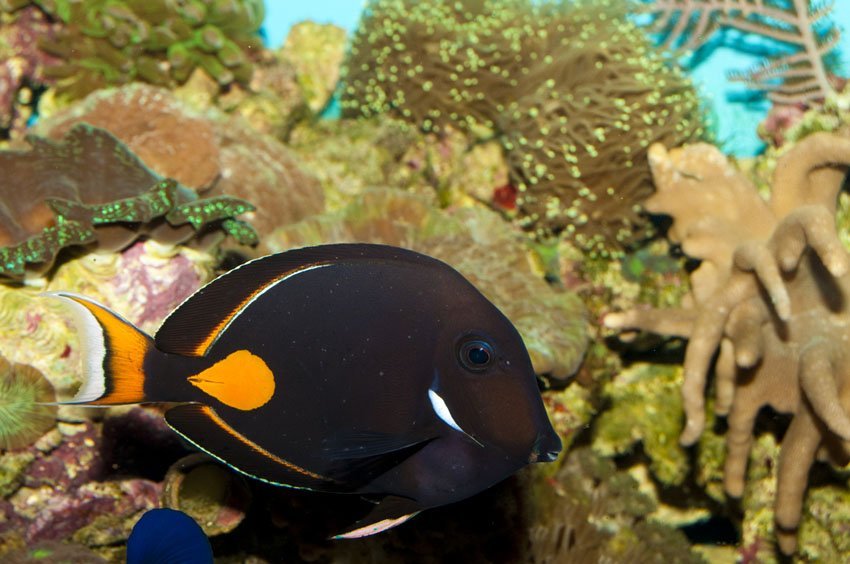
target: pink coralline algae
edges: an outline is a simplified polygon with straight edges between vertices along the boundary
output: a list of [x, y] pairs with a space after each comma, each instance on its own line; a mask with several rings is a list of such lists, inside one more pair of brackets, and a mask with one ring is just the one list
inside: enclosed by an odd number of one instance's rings
[[63, 441], [47, 455], [39, 457], [33, 461], [27, 471], [24, 485], [31, 488], [48, 487], [64, 490], [68, 490], [79, 487], [89, 481], [102, 477], [105, 471], [100, 450], [100, 435], [94, 424], [90, 422], [80, 424], [75, 434], [65, 436]]
[[55, 26], [48, 21], [44, 13], [35, 6], [30, 6], [18, 11], [14, 16], [0, 13], [0, 139], [18, 136], [24, 130], [31, 115], [37, 93], [46, 81], [43, 70], [48, 66], [55, 63], [59, 60], [37, 48], [39, 38], [50, 37], [54, 32]]
[[167, 265], [167, 271], [174, 278], [166, 278], [145, 263], [145, 247], [143, 243], [137, 242], [121, 254], [120, 267], [112, 281], [115, 287], [115, 293], [126, 296], [128, 300], [139, 305], [140, 309], [134, 316], [134, 322], [140, 325], [159, 323], [170, 312], [199, 288], [203, 282], [190, 261], [186, 256], [178, 254], [171, 258]]

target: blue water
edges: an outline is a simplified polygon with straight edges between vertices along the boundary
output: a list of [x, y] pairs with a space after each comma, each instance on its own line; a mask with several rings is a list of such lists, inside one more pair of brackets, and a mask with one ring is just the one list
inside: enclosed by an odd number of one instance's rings
[[[703, 93], [709, 98], [711, 110], [716, 122], [716, 132], [719, 142], [725, 151], [738, 156], [751, 156], [763, 150], [763, 145], [756, 135], [756, 128], [771, 105], [763, 97], [754, 99], [751, 92], [740, 83], [733, 82], [728, 79], [729, 72], [749, 70], [763, 59], [763, 45], [752, 45], [749, 54], [728, 45], [741, 44], [735, 34], [731, 32], [726, 39], [711, 50], [709, 54], [689, 71], [700, 86]], [[309, 0], [296, 6], [295, 3], [278, 0], [267, 0], [266, 5], [267, 14], [265, 28], [268, 45], [274, 47], [282, 44], [290, 27], [296, 22], [308, 19], [323, 23], [333, 23], [350, 31], [355, 28], [364, 2], [360, 0]], [[850, 0], [835, 0], [832, 18], [842, 30], [843, 38], [838, 50], [842, 64], [839, 74], [846, 76], [850, 75]]]

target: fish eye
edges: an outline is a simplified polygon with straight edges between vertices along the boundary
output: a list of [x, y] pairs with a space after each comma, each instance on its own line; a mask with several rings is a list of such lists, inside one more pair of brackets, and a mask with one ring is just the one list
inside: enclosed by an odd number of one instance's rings
[[482, 371], [492, 364], [495, 356], [492, 346], [485, 341], [478, 339], [465, 342], [459, 347], [458, 354], [461, 364], [468, 370], [477, 372]]

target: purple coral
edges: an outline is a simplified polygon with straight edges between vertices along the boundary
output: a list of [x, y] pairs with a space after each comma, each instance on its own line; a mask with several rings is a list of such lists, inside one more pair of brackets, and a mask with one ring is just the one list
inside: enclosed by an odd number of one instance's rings
[[12, 20], [0, 22], [0, 139], [20, 133], [24, 130], [32, 111], [38, 91], [46, 81], [43, 71], [47, 66], [57, 63], [58, 59], [38, 49], [38, 39], [52, 37], [55, 25], [50, 23], [43, 12], [33, 5], [20, 10], [13, 16], [2, 16]]

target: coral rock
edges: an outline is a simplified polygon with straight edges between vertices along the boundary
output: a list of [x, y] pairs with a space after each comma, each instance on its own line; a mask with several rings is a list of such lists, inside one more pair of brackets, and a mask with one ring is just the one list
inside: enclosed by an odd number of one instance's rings
[[295, 70], [298, 82], [312, 112], [318, 113], [327, 105], [337, 85], [340, 74], [340, 69], [345, 52], [346, 42], [346, 33], [344, 29], [330, 24], [320, 24], [310, 21], [296, 23], [291, 29], [280, 52], [281, 57], [291, 63]]
[[37, 101], [37, 86], [45, 80], [43, 71], [46, 65], [55, 64], [58, 60], [37, 48], [38, 39], [49, 37], [54, 33], [55, 25], [50, 23], [44, 13], [34, 6], [30, 6], [17, 11], [14, 15], [0, 13], [0, 139], [19, 137], [25, 129]]
[[163, 177], [172, 178], [200, 193], [209, 188], [219, 175], [219, 150], [212, 125], [206, 120], [191, 114], [167, 91], [142, 85], [134, 85], [125, 88], [94, 93], [81, 104], [77, 104], [41, 123], [38, 129], [54, 139], [61, 139], [76, 124], [83, 122], [109, 131], [118, 138], [146, 165]]

